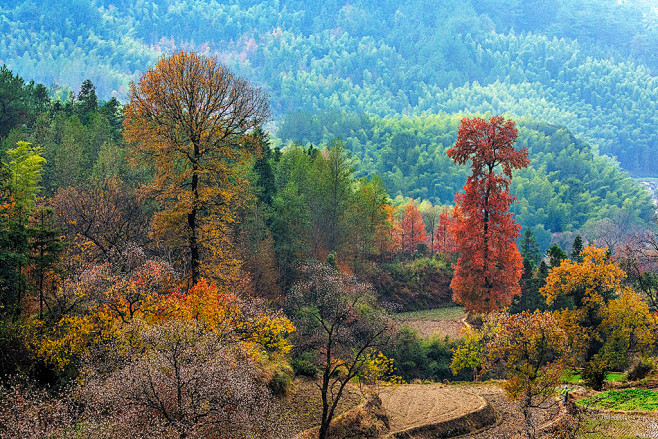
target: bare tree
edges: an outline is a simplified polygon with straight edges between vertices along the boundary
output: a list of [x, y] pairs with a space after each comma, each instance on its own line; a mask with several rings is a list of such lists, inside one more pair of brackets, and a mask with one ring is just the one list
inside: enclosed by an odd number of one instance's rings
[[318, 351], [318, 362], [322, 376], [319, 384], [322, 400], [322, 415], [319, 433], [319, 438], [324, 439], [328, 437], [330, 423], [334, 416], [336, 408], [347, 384], [354, 378], [364, 373], [370, 355], [386, 343], [392, 326], [387, 314], [376, 306], [371, 286], [357, 281], [353, 276], [346, 275], [327, 265], [313, 264], [302, 267], [304, 279], [293, 286], [290, 298], [290, 305], [296, 310], [297, 320], [296, 325], [298, 329], [296, 344], [298, 349], [314, 350]]
[[131, 435], [151, 431], [165, 437], [259, 437], [268, 438], [281, 436], [275, 402], [266, 385], [258, 378], [259, 373], [253, 361], [239, 344], [230, 345], [195, 323], [177, 321], [147, 328], [136, 345], [141, 346], [124, 366], [105, 376], [96, 374], [85, 387], [86, 402], [96, 411], [110, 413], [116, 421], [131, 419], [125, 433]]

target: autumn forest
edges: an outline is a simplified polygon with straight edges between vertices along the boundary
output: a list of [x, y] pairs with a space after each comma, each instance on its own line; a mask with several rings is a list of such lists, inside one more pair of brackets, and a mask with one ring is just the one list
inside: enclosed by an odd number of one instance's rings
[[648, 437], [658, 421], [658, 229], [655, 224], [657, 135], [658, 10], [649, 1], [560, 0], [552, 11], [536, 1], [428, 2], [421, 0], [328, 2], [157, 0], [38, 2], [11, 0], [0, 6], [0, 113], [0, 438], [344, 438], [365, 437], [572, 438]]

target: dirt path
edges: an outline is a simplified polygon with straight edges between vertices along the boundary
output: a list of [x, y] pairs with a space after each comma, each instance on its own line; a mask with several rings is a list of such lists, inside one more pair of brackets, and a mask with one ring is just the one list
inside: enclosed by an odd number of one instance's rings
[[435, 385], [411, 384], [413, 385], [403, 385], [384, 390], [380, 395], [384, 407], [390, 418], [391, 433], [403, 431], [408, 429], [450, 420], [481, 408], [484, 402], [482, 398], [464, 388]]
[[[462, 436], [459, 439], [509, 439], [523, 437], [522, 431], [524, 424], [522, 414], [515, 404], [511, 403], [507, 398], [504, 392], [499, 386], [488, 384], [473, 386], [468, 386], [469, 390], [485, 399], [493, 406], [497, 413], [498, 419], [496, 423], [475, 433]], [[553, 418], [557, 415], [558, 406], [556, 406], [551, 410], [539, 410], [535, 413], [537, 424], [541, 425]]]

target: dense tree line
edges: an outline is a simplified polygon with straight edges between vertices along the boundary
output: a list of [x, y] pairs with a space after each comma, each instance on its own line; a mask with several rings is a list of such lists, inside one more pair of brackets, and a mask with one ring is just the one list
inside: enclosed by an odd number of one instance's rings
[[[216, 54], [233, 69], [262, 85], [270, 95], [276, 116], [298, 110], [341, 109], [385, 116], [429, 112], [486, 112], [531, 117], [566, 126], [601, 152], [617, 157], [624, 167], [636, 174], [653, 175], [652, 164], [658, 153], [655, 125], [658, 59], [653, 48], [658, 42], [658, 15], [648, 0], [618, 2], [610, 0], [561, 0], [549, 8], [541, 2], [445, 1], [438, 7], [423, 0], [375, 2], [370, 0], [325, 2], [312, 6], [295, 0], [213, 2], [193, 0], [173, 4], [165, 0], [98, 1], [90, 2], [6, 2], [0, 9], [5, 18], [0, 24], [3, 34], [12, 36], [0, 42], [1, 61], [24, 76], [49, 85], [73, 86], [91, 77], [103, 98], [127, 96], [129, 82], [162, 54], [181, 48]], [[66, 18], [60, 21], [48, 19], [55, 13]]]
[[[565, 128], [527, 119], [519, 119], [518, 146], [529, 150], [530, 166], [516, 172], [509, 191], [519, 200], [511, 206], [520, 224], [533, 230], [542, 247], [547, 248], [552, 238], [561, 245], [570, 245], [577, 231], [583, 228], [592, 235], [605, 232], [596, 225], [602, 222], [613, 224], [625, 223], [629, 231], [634, 227], [651, 223], [653, 212], [650, 194], [641, 186], [632, 180], [613, 160], [595, 153], [589, 145], [579, 140]], [[384, 186], [392, 197], [402, 196], [429, 200], [438, 205], [452, 204], [455, 192], [459, 191], [466, 180], [467, 169], [451, 164], [446, 152], [456, 141], [460, 115], [442, 115], [408, 118], [383, 118], [330, 111], [315, 114], [305, 113], [292, 113], [286, 117], [277, 134], [285, 142], [293, 139], [302, 143], [322, 142], [335, 136], [342, 138], [355, 160], [358, 175], [380, 174]]]
[[[344, 389], [357, 376], [360, 383], [399, 379], [392, 368], [396, 362], [380, 351], [409, 356], [396, 361], [406, 377], [446, 377], [448, 348], [455, 348], [452, 370], [471, 369], [475, 376], [506, 371], [508, 395], [530, 406], [535, 396], [550, 397], [565, 366], [582, 364], [586, 379], [598, 389], [608, 369], [627, 367], [634, 356], [653, 353], [656, 327], [648, 304], [628, 286], [637, 287], [655, 307], [656, 278], [646, 263], [657, 243], [650, 231], [637, 245], [625, 235], [650, 221], [652, 209], [648, 194], [610, 159], [600, 156], [565, 129], [526, 118], [519, 131], [502, 117], [462, 119], [456, 143], [457, 114], [393, 119], [333, 112], [290, 115], [274, 140], [263, 130], [269, 105], [263, 93], [210, 58], [180, 50], [162, 59], [131, 86], [130, 102], [123, 108], [116, 99], [100, 101], [89, 79], [65, 100], [47, 98], [43, 86], [26, 83], [4, 67], [1, 103], [11, 110], [0, 127], [0, 358], [0, 422], [13, 436], [34, 435], [64, 437], [73, 429], [87, 436], [215, 437], [288, 437], [295, 426], [285, 425], [281, 401], [295, 373], [318, 377], [323, 411], [319, 437], [331, 437], [331, 421]], [[470, 309], [491, 312], [480, 331], [470, 331], [463, 344], [418, 340], [414, 334], [396, 331], [387, 309], [449, 302], [450, 267], [456, 299]], [[543, 241], [566, 241], [578, 230], [590, 232], [586, 240], [606, 242], [608, 249], [585, 245], [578, 235], [571, 245], [571, 258], [555, 243], [543, 257], [532, 231]], [[520, 230], [508, 209], [513, 200], [508, 188], [519, 196], [517, 217], [526, 222], [519, 254], [515, 240]], [[458, 190], [467, 172], [448, 161], [473, 168], [461, 194]], [[509, 303], [513, 316], [492, 314]], [[533, 350], [517, 353], [530, 334]], [[534, 355], [545, 350], [562, 363]], [[445, 206], [452, 191], [457, 208]], [[30, 386], [51, 386], [51, 395]], [[522, 150], [510, 148], [515, 139]]]

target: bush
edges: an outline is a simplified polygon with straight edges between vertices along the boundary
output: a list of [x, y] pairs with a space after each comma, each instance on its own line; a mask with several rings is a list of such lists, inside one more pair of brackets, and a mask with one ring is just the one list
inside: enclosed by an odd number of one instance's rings
[[654, 366], [653, 361], [648, 358], [642, 358], [634, 361], [628, 370], [627, 375], [627, 380], [633, 381], [640, 380], [644, 378], [653, 370]]
[[292, 368], [296, 377], [298, 375], [310, 377], [315, 377], [319, 370], [315, 363], [315, 353], [310, 351], [306, 351], [293, 358], [290, 362]]
[[382, 302], [391, 303], [399, 305], [402, 311], [410, 311], [436, 308], [451, 302], [452, 292], [449, 287], [452, 275], [452, 271], [445, 261], [427, 258], [420, 258], [409, 261], [404, 261], [380, 265], [377, 270], [373, 270], [368, 276], [367, 281], [372, 283]]
[[472, 374], [467, 370], [460, 372], [456, 377], [451, 371], [449, 366], [452, 359], [452, 349], [456, 347], [457, 342], [439, 337], [428, 339], [421, 339], [415, 331], [404, 327], [398, 331], [390, 347], [384, 351], [384, 355], [394, 359], [395, 372], [407, 382], [415, 380], [432, 380], [437, 382], [446, 380], [451, 381], [456, 380], [463, 381], [472, 380]]
[[292, 384], [293, 373], [293, 368], [287, 365], [279, 365], [275, 371], [274, 374], [268, 383], [268, 386], [272, 393], [277, 396], [286, 396]]
[[600, 360], [594, 358], [587, 363], [584, 368], [582, 374], [582, 378], [587, 386], [588, 386], [595, 390], [599, 391], [602, 389], [606, 376], [606, 372], [604, 363]]

